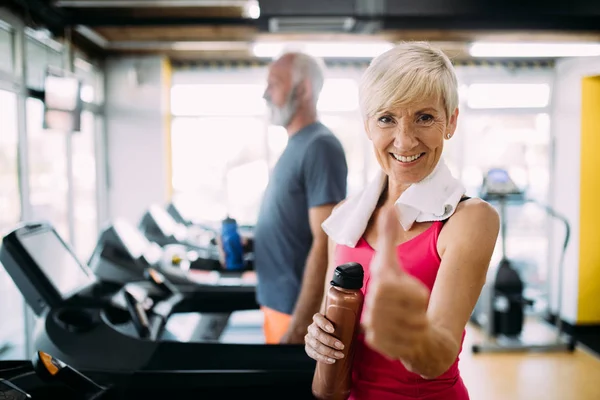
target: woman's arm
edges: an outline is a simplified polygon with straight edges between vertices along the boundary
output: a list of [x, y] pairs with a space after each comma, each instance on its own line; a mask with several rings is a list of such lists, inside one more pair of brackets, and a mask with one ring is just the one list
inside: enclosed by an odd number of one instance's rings
[[434, 378], [444, 373], [454, 363], [459, 352], [463, 332], [482, 290], [499, 231], [499, 216], [495, 209], [487, 203], [477, 198], [463, 203], [457, 212], [446, 222], [438, 240], [438, 251], [442, 260], [439, 269], [433, 289], [430, 296], [427, 311], [428, 328], [419, 349], [406, 363], [410, 369], [426, 378]]

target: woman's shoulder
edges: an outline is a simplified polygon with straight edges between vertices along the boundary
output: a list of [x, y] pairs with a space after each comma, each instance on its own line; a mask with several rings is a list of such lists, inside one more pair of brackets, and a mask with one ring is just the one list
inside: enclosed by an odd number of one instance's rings
[[496, 208], [489, 203], [480, 198], [468, 198], [459, 203], [455, 212], [445, 225], [444, 230], [476, 231], [482, 233], [488, 232], [494, 235], [496, 235], [499, 228], [500, 218]]

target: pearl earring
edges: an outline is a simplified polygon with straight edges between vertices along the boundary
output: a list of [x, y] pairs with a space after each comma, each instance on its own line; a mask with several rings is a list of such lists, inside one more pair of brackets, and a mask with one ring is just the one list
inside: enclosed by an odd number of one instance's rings
[[451, 138], [451, 134], [449, 133], [447, 133], [446, 138], [449, 139]]

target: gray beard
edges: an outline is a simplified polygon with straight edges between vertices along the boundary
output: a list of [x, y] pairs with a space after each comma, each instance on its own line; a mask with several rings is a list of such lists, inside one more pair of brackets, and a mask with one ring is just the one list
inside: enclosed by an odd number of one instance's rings
[[294, 96], [295, 90], [292, 90], [286, 102], [282, 107], [278, 107], [272, 104], [273, 103], [268, 103], [269, 108], [270, 112], [270, 119], [272, 124], [278, 126], [287, 127], [291, 121], [295, 114], [296, 110], [296, 101], [294, 100]]

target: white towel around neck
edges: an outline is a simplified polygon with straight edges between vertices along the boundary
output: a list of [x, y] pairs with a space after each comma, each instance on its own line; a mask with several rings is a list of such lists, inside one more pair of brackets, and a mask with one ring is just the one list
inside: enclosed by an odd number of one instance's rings
[[[399, 220], [404, 230], [409, 230], [415, 222], [424, 222], [444, 220], [452, 215], [466, 190], [462, 183], [454, 177], [442, 157], [438, 163], [432, 173], [420, 182], [410, 185], [394, 204], [399, 215]], [[322, 223], [322, 228], [335, 243], [351, 247], [355, 247], [362, 236], [376, 207], [387, 180], [386, 174], [380, 170], [374, 179], [360, 192], [350, 197], [332, 213], [330, 217]]]

